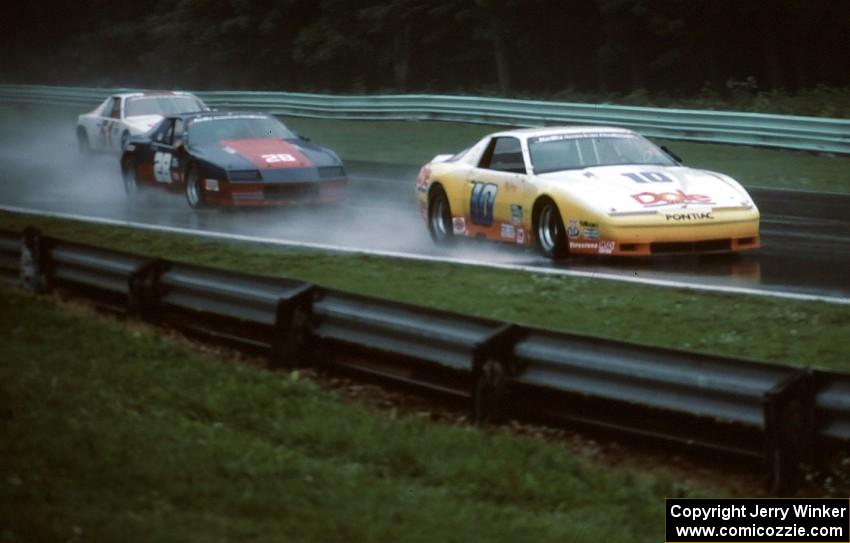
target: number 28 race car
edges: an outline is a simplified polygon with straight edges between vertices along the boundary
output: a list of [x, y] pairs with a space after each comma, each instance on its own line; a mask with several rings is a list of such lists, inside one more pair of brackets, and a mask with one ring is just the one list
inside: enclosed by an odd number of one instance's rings
[[344, 198], [347, 178], [343, 164], [335, 152], [302, 139], [275, 118], [266, 114], [243, 113], [204, 112], [200, 113], [167, 116], [147, 134], [130, 138], [125, 147], [120, 161], [125, 190], [131, 198], [143, 187], [157, 187], [173, 192], [183, 192], [191, 208], [201, 208], [210, 205], [233, 206], [253, 206], [322, 203], [336, 203]]
[[534, 244], [545, 257], [560, 258], [572, 253], [633, 256], [657, 254], [735, 252], [759, 247], [759, 212], [749, 195], [737, 181], [723, 174], [685, 167], [671, 152], [659, 148], [635, 132], [618, 128], [586, 127], [549, 127], [508, 131], [491, 134], [457, 155], [439, 155], [420, 170], [416, 191], [422, 214], [435, 243], [450, 242], [453, 236], [479, 237], [523, 245]]
[[189, 93], [181, 92], [148, 92], [144, 93], [125, 93], [112, 95], [94, 110], [78, 117], [77, 138], [81, 153], [91, 150], [104, 151], [121, 151], [131, 135], [138, 135], [146, 132], [163, 119], [163, 115], [205, 111], [209, 109], [199, 98]]

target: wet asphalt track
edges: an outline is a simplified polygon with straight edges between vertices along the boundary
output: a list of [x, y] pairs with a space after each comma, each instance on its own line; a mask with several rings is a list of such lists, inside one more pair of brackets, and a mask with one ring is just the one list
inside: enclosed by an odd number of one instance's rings
[[[438, 256], [442, 255], [540, 267], [554, 266], [531, 251], [472, 241], [447, 251], [433, 247], [415, 204], [413, 186], [417, 169], [358, 162], [347, 163], [351, 179], [347, 203], [334, 208], [191, 211], [182, 196], [154, 193], [131, 205], [126, 201], [118, 172], [117, 157], [105, 155], [82, 158], [77, 151], [72, 127], [41, 124], [15, 126], [0, 124], [0, 204], [136, 222], [353, 247]], [[762, 212], [762, 248], [755, 253], [735, 256], [691, 256], [639, 259], [573, 258], [556, 266], [578, 270], [719, 286], [727, 286], [850, 298], [850, 196], [754, 190], [753, 195]]]

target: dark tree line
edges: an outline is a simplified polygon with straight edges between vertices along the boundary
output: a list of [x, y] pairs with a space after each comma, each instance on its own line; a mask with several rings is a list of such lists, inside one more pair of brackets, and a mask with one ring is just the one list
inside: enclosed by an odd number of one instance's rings
[[387, 0], [380, 2], [345, 0], [158, 0], [131, 2], [58, 0], [48, 4], [19, 1], [5, 6], [0, 77], [5, 82], [87, 85], [351, 92], [459, 92], [510, 95], [555, 95], [562, 92], [628, 93], [640, 90], [688, 95], [709, 89], [717, 92], [782, 89], [792, 92], [820, 85], [845, 86], [850, 83], [850, 0]]

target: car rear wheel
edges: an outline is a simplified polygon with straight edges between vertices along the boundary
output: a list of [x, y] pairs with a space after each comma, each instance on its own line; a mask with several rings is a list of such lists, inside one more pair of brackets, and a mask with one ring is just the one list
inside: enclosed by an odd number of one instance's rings
[[205, 207], [202, 190], [200, 184], [201, 180], [197, 168], [193, 165], [189, 165], [185, 179], [185, 189], [186, 199], [190, 207], [194, 209], [201, 209]]
[[453, 238], [452, 219], [451, 212], [447, 196], [442, 187], [438, 186], [432, 190], [429, 198], [428, 211], [428, 227], [430, 235], [435, 244], [442, 245], [449, 244]]
[[131, 157], [124, 159], [122, 170], [122, 175], [124, 188], [125, 192], [130, 200], [134, 200], [138, 196], [139, 188], [137, 180], [135, 159]]
[[541, 205], [537, 217], [535, 230], [538, 249], [543, 256], [550, 259], [557, 259], [566, 257], [569, 253], [567, 245], [565, 231], [562, 219], [555, 203], [550, 200], [545, 200]]

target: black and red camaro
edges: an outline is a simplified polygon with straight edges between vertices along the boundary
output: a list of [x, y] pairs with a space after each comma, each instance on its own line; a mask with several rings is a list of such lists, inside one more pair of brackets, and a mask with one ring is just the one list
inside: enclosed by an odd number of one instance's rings
[[195, 209], [207, 206], [263, 206], [338, 202], [345, 197], [347, 177], [343, 163], [335, 151], [309, 142], [295, 134], [276, 118], [265, 114], [229, 112], [202, 112], [168, 116], [144, 135], [131, 137], [123, 151], [120, 163], [125, 190], [131, 198], [143, 187], [159, 187], [172, 192], [184, 192], [189, 205]]

